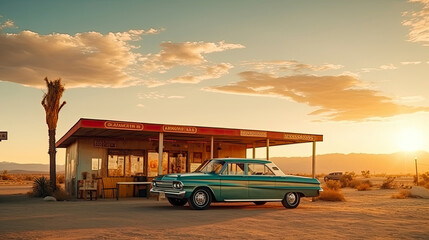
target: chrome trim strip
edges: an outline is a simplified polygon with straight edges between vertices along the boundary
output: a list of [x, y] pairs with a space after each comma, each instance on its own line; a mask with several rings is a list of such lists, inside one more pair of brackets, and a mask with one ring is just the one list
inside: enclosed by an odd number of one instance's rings
[[187, 191], [172, 192], [168, 191], [158, 190], [151, 189], [150, 192], [153, 193], [162, 193], [174, 195], [179, 195], [187, 193], [185, 192]]
[[249, 202], [262, 201], [271, 202], [278, 201], [282, 201], [282, 199], [224, 199], [224, 201], [229, 202]]
[[186, 191], [172, 192], [168, 191], [158, 190], [151, 189], [150, 192], [150, 193], [157, 194], [164, 193], [167, 197], [170, 196], [174, 198], [184, 198], [184, 197], [186, 193]]

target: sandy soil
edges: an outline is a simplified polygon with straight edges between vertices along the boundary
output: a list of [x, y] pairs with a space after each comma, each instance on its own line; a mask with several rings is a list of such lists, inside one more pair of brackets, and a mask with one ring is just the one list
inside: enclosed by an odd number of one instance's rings
[[353, 189], [343, 189], [347, 202], [326, 202], [322, 201], [312, 202], [308, 199], [303, 199], [298, 209], [286, 209], [279, 203], [268, 203], [263, 206], [256, 206], [251, 203], [239, 203], [229, 204], [221, 203], [213, 204], [210, 209], [203, 211], [194, 211], [187, 207], [171, 207], [166, 200], [158, 201], [154, 199], [135, 198], [115, 200], [109, 199], [101, 199], [94, 201], [45, 202], [39, 199], [29, 198], [24, 195], [0, 195], [0, 239], [190, 239], [194, 238], [273, 239], [429, 239], [429, 199], [392, 199], [391, 196], [399, 190], [375, 190], [360, 192]]
[[31, 182], [30, 184], [16, 184], [0, 185], [0, 195], [4, 195], [19, 194], [24, 194], [32, 190], [32, 186]]

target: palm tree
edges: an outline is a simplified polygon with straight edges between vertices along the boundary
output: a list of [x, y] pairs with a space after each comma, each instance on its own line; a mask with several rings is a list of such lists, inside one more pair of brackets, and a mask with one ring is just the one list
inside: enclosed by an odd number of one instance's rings
[[65, 89], [61, 82], [61, 78], [50, 82], [46, 76], [44, 80], [45, 80], [48, 90], [44, 95], [41, 103], [45, 109], [46, 115], [46, 122], [48, 126], [49, 142], [49, 150], [48, 152], [50, 156], [50, 182], [52, 190], [55, 191], [56, 187], [56, 153], [55, 138], [59, 112], [66, 103], [65, 100], [60, 106], [60, 100]]

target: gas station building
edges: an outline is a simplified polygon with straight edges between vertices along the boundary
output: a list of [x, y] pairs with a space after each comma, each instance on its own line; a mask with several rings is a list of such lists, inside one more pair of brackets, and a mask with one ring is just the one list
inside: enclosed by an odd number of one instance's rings
[[[315, 172], [315, 152], [316, 142], [323, 141], [323, 135], [285, 132], [208, 127], [160, 124], [92, 119], [80, 119], [56, 144], [56, 148], [66, 148], [65, 169], [66, 191], [73, 196], [77, 196], [78, 181], [82, 179], [82, 173], [86, 172], [100, 178], [121, 181], [136, 181], [136, 178], [145, 178], [148, 182], [154, 177], [162, 174], [192, 172], [206, 159], [231, 157], [242, 158], [250, 157], [255, 158], [255, 148], [266, 148], [266, 158], [269, 159], [269, 147], [276, 146], [310, 142], [313, 146], [312, 157], [312, 172], [314, 178]], [[129, 189], [123, 192], [123, 196], [132, 196], [134, 189]], [[246, 156], [247, 149], [253, 149], [253, 156]]]

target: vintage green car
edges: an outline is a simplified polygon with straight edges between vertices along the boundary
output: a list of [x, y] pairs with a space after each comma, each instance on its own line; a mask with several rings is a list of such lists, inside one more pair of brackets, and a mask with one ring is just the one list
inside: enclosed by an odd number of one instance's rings
[[200, 210], [208, 208], [212, 202], [253, 202], [257, 205], [262, 205], [268, 202], [272, 202], [281, 201], [285, 208], [295, 208], [299, 205], [301, 197], [317, 197], [322, 190], [320, 183], [317, 179], [295, 176], [285, 175], [273, 162], [265, 160], [245, 159], [226, 158], [224, 159], [214, 159], [205, 161], [197, 170], [191, 173], [182, 173], [157, 176], [152, 182], [152, 186], [151, 193], [159, 194], [163, 194], [173, 206], [182, 206], [189, 202], [189, 205], [194, 209]]

